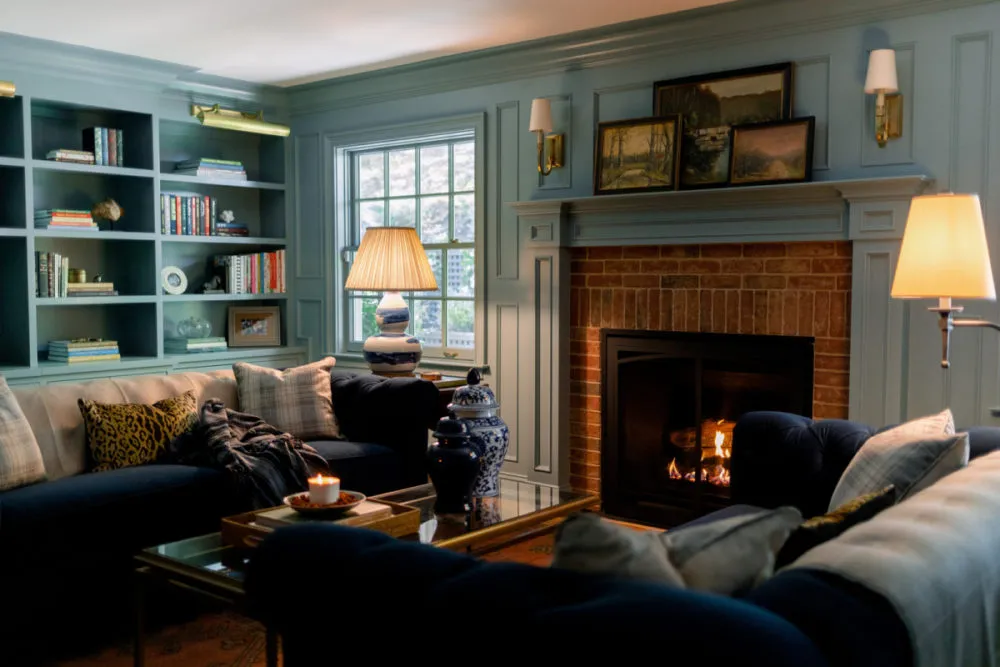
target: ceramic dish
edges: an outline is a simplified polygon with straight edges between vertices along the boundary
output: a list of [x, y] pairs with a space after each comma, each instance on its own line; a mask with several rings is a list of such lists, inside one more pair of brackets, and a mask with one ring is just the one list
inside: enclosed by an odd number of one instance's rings
[[333, 516], [342, 514], [356, 507], [366, 500], [366, 496], [359, 492], [342, 490], [341, 493], [346, 494], [353, 498], [350, 502], [327, 505], [297, 505], [292, 503], [293, 499], [301, 497], [308, 498], [310, 492], [306, 491], [290, 495], [284, 498], [284, 504], [304, 516], [316, 517], [321, 516]]

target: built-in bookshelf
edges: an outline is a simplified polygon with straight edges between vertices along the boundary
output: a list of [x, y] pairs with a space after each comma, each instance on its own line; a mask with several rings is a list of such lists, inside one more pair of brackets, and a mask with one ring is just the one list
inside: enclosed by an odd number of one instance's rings
[[[158, 113], [87, 106], [65, 101], [20, 96], [0, 99], [0, 260], [4, 281], [0, 310], [0, 371], [13, 384], [198, 369], [226, 368], [241, 358], [268, 365], [291, 365], [304, 360], [305, 348], [288, 345], [288, 294], [202, 294], [213, 256], [287, 250], [285, 139], [203, 127], [195, 119], [162, 118]], [[226, 336], [230, 305], [278, 306], [282, 312], [283, 346], [278, 348], [232, 348], [224, 352], [182, 355], [164, 354], [164, 336], [179, 322], [193, 316], [211, 321], [214, 335]], [[161, 193], [186, 193], [215, 198], [219, 212], [229, 209], [247, 229], [247, 237], [171, 235], [162, 223]], [[90, 280], [99, 273], [118, 290], [116, 296], [44, 298], [36, 295], [35, 252], [58, 253], [70, 257], [70, 268], [85, 270]], [[83, 131], [94, 126], [122, 129], [123, 158], [120, 167], [50, 161], [45, 157], [55, 149], [82, 149]], [[88, 209], [108, 197], [117, 200], [125, 214], [115, 223], [97, 220], [100, 230], [35, 229], [34, 212], [43, 209]], [[67, 365], [47, 360], [49, 340], [96, 337], [119, 341], [121, 362]], [[178, 163], [201, 158], [240, 161], [247, 173], [246, 182], [173, 173]], [[161, 288], [161, 269], [168, 266], [180, 267], [189, 279], [186, 294], [168, 295]]]

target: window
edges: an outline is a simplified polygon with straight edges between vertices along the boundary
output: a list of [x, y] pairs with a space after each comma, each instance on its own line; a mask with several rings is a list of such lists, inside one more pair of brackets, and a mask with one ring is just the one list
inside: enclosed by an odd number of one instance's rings
[[[475, 302], [476, 162], [475, 139], [471, 132], [428, 140], [375, 148], [362, 148], [348, 152], [351, 200], [349, 208], [350, 238], [355, 248], [368, 228], [375, 226], [412, 226], [416, 228], [437, 278], [439, 291], [404, 294], [410, 305], [411, 321], [408, 331], [422, 341], [425, 358], [473, 360], [475, 352]], [[374, 312], [381, 295], [376, 293], [348, 292], [347, 349], [360, 350], [364, 340], [378, 331], [374, 319]]]

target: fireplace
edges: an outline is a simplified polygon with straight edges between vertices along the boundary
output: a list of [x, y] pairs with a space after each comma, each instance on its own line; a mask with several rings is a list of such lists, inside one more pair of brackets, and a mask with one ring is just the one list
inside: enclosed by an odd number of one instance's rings
[[814, 339], [810, 337], [622, 330], [601, 330], [601, 386], [602, 406], [601, 491], [605, 512], [615, 516], [669, 527], [729, 504], [730, 462], [733, 444], [733, 429], [740, 416], [750, 411], [773, 410], [812, 415]]

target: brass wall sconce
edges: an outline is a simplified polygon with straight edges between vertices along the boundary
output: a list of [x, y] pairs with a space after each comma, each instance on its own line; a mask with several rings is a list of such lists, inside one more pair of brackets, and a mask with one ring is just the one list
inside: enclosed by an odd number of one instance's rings
[[13, 98], [16, 93], [16, 87], [14, 83], [9, 81], [0, 81], [0, 97], [4, 97]]
[[871, 51], [865, 87], [866, 94], [876, 94], [875, 119], [876, 140], [880, 147], [885, 147], [890, 139], [902, 137], [903, 99], [899, 92], [895, 51], [891, 49], [879, 49]]
[[191, 108], [191, 115], [197, 118], [204, 126], [273, 136], [286, 137], [290, 135], [290, 127], [283, 125], [264, 121], [262, 111], [255, 113], [250, 113], [220, 108], [220, 105], [205, 106], [193, 104]]
[[563, 167], [564, 153], [564, 134], [551, 134], [553, 126], [551, 103], [548, 99], [539, 98], [532, 101], [529, 131], [537, 133], [538, 171], [544, 176], [548, 176], [554, 169]]

